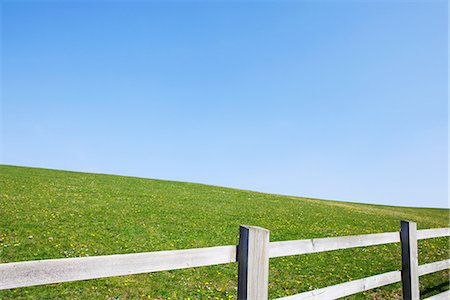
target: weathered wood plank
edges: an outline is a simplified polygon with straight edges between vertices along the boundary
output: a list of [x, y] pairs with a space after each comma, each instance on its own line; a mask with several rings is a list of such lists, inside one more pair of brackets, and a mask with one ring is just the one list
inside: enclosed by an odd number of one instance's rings
[[0, 264], [0, 290], [21, 287], [63, 282], [143, 273], [204, 266], [228, 263], [236, 261], [236, 246], [222, 246], [215, 247], [181, 250], [150, 252], [146, 253], [112, 255], [91, 257], [43, 260], [39, 261], [31, 261]]
[[419, 282], [418, 265], [418, 257], [417, 234], [417, 227], [416, 223], [408, 221], [401, 221], [401, 228], [400, 235], [401, 239], [402, 257], [402, 266], [401, 275], [402, 279], [403, 299], [406, 300], [419, 300], [420, 298]]
[[252, 226], [240, 226], [240, 236], [238, 250], [238, 299], [244, 299], [261, 300], [268, 299], [268, 287], [269, 265], [269, 257], [268, 252], [269, 248], [269, 236], [270, 232], [266, 229]]
[[[279, 299], [293, 300], [308, 299], [314, 300], [315, 299], [335, 299], [347, 296], [372, 289], [401, 281], [401, 271], [393, 271], [386, 273], [377, 275], [347, 282], [310, 291], [290, 296], [284, 297]], [[450, 268], [450, 259], [421, 265], [420, 264], [418, 272], [420, 276], [443, 270]]]
[[444, 260], [426, 264], [420, 265], [419, 266], [418, 271], [418, 275], [420, 276], [428, 274], [435, 272], [441, 271], [450, 268], [450, 259], [446, 260]]
[[399, 232], [389, 232], [385, 233], [347, 236], [338, 237], [322, 238], [299, 240], [275, 242], [270, 242], [270, 248], [269, 255], [271, 258], [285, 256], [321, 252], [334, 250], [351, 248], [384, 244], [391, 243], [400, 242], [400, 237]]
[[450, 228], [437, 228], [433, 229], [426, 229], [418, 230], [417, 233], [417, 238], [418, 240], [425, 239], [441, 237], [450, 236]]
[[393, 271], [391, 272], [385, 273], [352, 281], [343, 283], [298, 294], [290, 296], [279, 298], [277, 299], [290, 300], [329, 300], [336, 299], [354, 294], [387, 285], [401, 281], [401, 271]]
[[[222, 246], [206, 248], [117, 255], [77, 258], [7, 263], [0, 264], [0, 289], [4, 289], [45, 284], [98, 278], [143, 273], [228, 263], [236, 261], [236, 246]], [[276, 242], [269, 243], [268, 257], [276, 257], [303, 254], [318, 252], [399, 242], [401, 235], [397, 232], [389, 232], [387, 233], [325, 238]], [[417, 239], [423, 239], [450, 235], [450, 228], [417, 230]], [[419, 266], [419, 276], [449, 268], [450, 261], [443, 261]]]
[[[293, 255], [297, 255], [327, 251], [377, 245], [400, 242], [400, 234], [397, 232], [388, 232], [383, 233], [335, 237], [298, 240], [274, 242], [270, 242], [270, 258]], [[439, 228], [435, 229], [426, 229], [417, 231], [417, 239], [424, 239], [448, 236], [450, 236], [450, 228]]]

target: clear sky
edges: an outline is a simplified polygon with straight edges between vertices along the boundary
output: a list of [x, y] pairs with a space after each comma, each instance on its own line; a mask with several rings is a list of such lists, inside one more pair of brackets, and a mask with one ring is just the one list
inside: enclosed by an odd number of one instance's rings
[[448, 207], [448, 107], [447, 103], [448, 71], [448, 1], [331, 1], [241, 2], [61, 1], [3, 1], [2, 5], [2, 94], [1, 163], [7, 164], [117, 174], [205, 183], [274, 193], [382, 204], [440, 207]]

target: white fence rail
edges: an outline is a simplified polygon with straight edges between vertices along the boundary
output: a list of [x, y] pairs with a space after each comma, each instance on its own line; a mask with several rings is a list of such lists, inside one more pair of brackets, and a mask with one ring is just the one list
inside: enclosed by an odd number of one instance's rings
[[162, 271], [205, 266], [236, 262], [236, 246], [223, 246], [221, 247], [216, 247], [169, 251], [163, 251], [142, 253], [72, 258], [42, 260], [8, 263], [0, 264], [0, 289], [7, 289], [46, 284], [91, 279]]
[[[57, 259], [4, 263], [0, 264], [0, 290], [55, 283], [145, 273], [238, 262], [238, 299], [268, 299], [268, 272], [269, 258], [312, 253], [401, 242], [402, 246], [402, 270], [394, 271], [301, 293], [278, 299], [335, 299], [402, 281], [404, 299], [419, 300], [418, 277], [424, 275], [450, 268], [450, 259], [418, 266], [417, 240], [450, 236], [450, 228], [416, 230], [416, 223], [401, 221], [401, 232], [392, 232], [373, 234], [276, 242], [269, 242], [269, 231], [263, 228], [241, 225], [239, 245], [180, 250], [75, 258]], [[428, 299], [446, 299], [447, 292]]]
[[[284, 299], [289, 300], [293, 299], [298, 300], [309, 299], [313, 300], [314, 299], [335, 299], [347, 296], [391, 284], [401, 281], [401, 271], [394, 271], [385, 273], [335, 285], [298, 294], [277, 299]], [[450, 260], [444, 260], [419, 266], [419, 276], [424, 275], [450, 268]]]

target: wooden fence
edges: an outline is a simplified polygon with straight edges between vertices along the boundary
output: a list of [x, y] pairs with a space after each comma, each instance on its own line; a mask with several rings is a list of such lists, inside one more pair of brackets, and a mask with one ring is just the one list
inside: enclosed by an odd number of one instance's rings
[[[403, 299], [419, 300], [419, 276], [428, 274], [450, 268], [450, 259], [422, 265], [418, 265], [417, 240], [450, 236], [450, 228], [417, 230], [415, 222], [401, 221], [401, 232], [394, 232], [326, 238], [273, 242], [269, 242], [269, 230], [263, 228], [250, 226], [240, 226], [239, 245], [180, 250], [75, 258], [57, 259], [4, 263], [0, 265], [0, 290], [55, 283], [170, 270], [238, 262], [238, 299], [252, 299], [259, 300], [268, 298], [268, 284], [269, 258], [312, 253], [401, 242], [402, 250], [402, 270], [394, 271], [284, 297], [278, 299], [318, 299], [325, 300], [336, 299], [402, 281]], [[449, 299], [450, 291], [426, 299]]]

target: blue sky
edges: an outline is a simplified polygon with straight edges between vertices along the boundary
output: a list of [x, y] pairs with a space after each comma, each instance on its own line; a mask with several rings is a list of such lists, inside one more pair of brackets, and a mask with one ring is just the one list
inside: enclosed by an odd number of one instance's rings
[[361, 202], [412, 206], [447, 207], [448, 163], [447, 46], [448, 10], [446, 1], [319, 1], [253, 2], [49, 1], [7, 1], [2, 1], [2, 82], [1, 163], [9, 164], [197, 182], [275, 193]]

